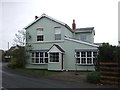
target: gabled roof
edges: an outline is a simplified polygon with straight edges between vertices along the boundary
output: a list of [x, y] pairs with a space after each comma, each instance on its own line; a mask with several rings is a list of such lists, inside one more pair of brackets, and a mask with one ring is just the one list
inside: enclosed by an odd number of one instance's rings
[[95, 36], [95, 34], [94, 27], [89, 27], [85, 28], [77, 28], [75, 31], [75, 33], [78, 33], [85, 32], [83, 33], [87, 32], [91, 32], [89, 33], [93, 32]]
[[71, 41], [83, 44], [95, 47], [99, 47], [99, 45], [94, 44], [87, 42], [86, 42], [79, 40], [74, 39], [67, 37], [65, 37], [65, 39]]
[[36, 22], [40, 20], [41, 18], [45, 18], [44, 17], [49, 19], [62, 25], [69, 29], [72, 33], [73, 32], [71, 28], [66, 24], [65, 23], [58, 20], [49, 16], [45, 14], [42, 14], [41, 16], [36, 19], [31, 23], [25, 27], [23, 28], [26, 29], [32, 25]]
[[94, 27], [87, 27], [85, 28], [78, 28], [75, 30], [94, 30]]
[[64, 53], [65, 52], [59, 45], [53, 44], [53, 45], [48, 51], [48, 53], [51, 49], [52, 48], [55, 46], [57, 48], [62, 52]]

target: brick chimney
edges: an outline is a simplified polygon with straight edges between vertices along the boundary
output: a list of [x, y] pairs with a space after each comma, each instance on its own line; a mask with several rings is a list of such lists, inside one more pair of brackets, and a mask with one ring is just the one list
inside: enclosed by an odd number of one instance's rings
[[75, 20], [73, 19], [72, 28], [74, 32], [76, 28]]
[[39, 16], [35, 16], [35, 21], [38, 17]]

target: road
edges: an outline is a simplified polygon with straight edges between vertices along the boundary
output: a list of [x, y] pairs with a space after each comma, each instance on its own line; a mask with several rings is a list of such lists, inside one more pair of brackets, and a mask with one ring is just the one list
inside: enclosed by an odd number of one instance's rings
[[88, 88], [93, 87], [91, 88], [95, 87], [93, 88], [99, 88], [101, 87], [91, 84], [82, 83], [74, 82], [60, 80], [57, 80], [49, 78], [47, 78], [43, 76], [36, 77], [34, 76], [28, 75], [24, 75], [19, 73], [15, 73], [10, 71], [5, 68], [4, 69], [5, 64], [3, 64], [4, 66], [3, 65], [2, 78], [2, 87], [7, 88]]
[[3, 65], [2, 78], [2, 86], [5, 88], [75, 88], [79, 87], [79, 84], [78, 83], [70, 82], [60, 81], [46, 78], [42, 76], [43, 77], [33, 77], [29, 75], [22, 75], [11, 72], [6, 69], [5, 70]]
[[2, 87], [2, 63], [0, 61], [0, 87]]

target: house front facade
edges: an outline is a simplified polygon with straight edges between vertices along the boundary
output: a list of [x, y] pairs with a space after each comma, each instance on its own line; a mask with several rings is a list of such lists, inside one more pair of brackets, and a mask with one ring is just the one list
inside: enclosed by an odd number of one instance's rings
[[43, 14], [39, 17], [35, 17], [37, 18], [30, 24], [24, 28], [26, 31], [26, 53], [28, 56], [27, 61], [26, 68], [39, 69], [43, 69], [60, 71], [76, 70], [87, 71], [85, 70], [91, 71], [95, 70], [94, 67], [95, 58], [97, 54], [98, 49], [98, 45], [94, 44], [94, 36], [95, 34], [94, 27], [82, 28], [76, 28], [75, 20], [73, 20], [72, 29], [66, 24], [51, 17], [45, 14]]

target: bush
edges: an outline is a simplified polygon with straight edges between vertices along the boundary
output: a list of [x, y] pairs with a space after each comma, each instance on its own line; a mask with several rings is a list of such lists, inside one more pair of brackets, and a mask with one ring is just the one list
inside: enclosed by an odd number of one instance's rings
[[13, 68], [24, 68], [24, 67], [26, 63], [25, 58], [26, 58], [25, 49], [24, 47], [18, 46], [18, 49], [13, 50], [11, 53], [12, 58], [11, 59], [10, 64], [9, 62], [8, 67]]
[[94, 64], [95, 64], [95, 70], [97, 71], [101, 70], [99, 69], [100, 65], [100, 62], [120, 62], [120, 47], [118, 46], [113, 46], [108, 43], [103, 43], [102, 46], [101, 45], [98, 49], [100, 50], [98, 50], [98, 54]]
[[100, 83], [100, 73], [95, 71], [93, 72], [89, 72], [87, 75], [87, 81], [91, 83]]

